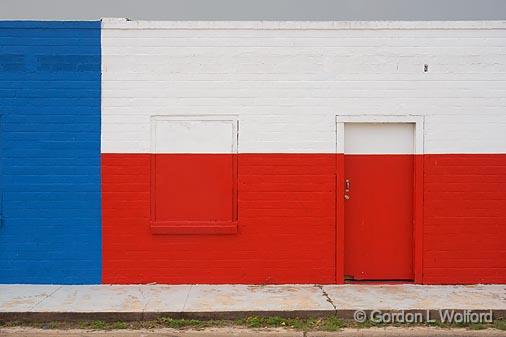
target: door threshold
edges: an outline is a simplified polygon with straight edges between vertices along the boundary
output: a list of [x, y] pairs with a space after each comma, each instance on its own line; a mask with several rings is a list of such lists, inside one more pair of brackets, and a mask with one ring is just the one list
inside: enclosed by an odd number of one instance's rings
[[345, 280], [344, 284], [351, 284], [372, 285], [388, 285], [407, 284], [415, 284], [414, 280]]

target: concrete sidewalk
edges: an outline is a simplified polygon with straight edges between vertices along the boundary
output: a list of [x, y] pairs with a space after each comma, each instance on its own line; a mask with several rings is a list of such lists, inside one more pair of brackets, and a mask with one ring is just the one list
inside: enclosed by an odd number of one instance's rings
[[353, 318], [353, 313], [357, 310], [371, 311], [378, 310], [385, 312], [405, 310], [414, 312], [430, 310], [435, 312], [441, 309], [493, 311], [495, 318], [504, 318], [506, 313], [506, 285], [438, 286], [404, 285], [208, 285], [9, 285], [0, 285], [0, 319], [9, 320], [19, 319], [34, 320], [89, 319], [114, 320], [134, 320], [153, 319], [162, 315], [177, 318], [224, 318], [231, 319], [255, 315], [274, 315], [288, 317], [303, 317], [329, 315], [336, 315], [342, 318]]

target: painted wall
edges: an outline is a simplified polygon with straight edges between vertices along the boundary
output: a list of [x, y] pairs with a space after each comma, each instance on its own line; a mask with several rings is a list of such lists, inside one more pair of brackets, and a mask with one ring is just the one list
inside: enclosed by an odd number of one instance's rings
[[[331, 283], [336, 281], [336, 201], [336, 115], [418, 115], [424, 117], [424, 178], [423, 281], [427, 283], [506, 283], [506, 212], [502, 206], [506, 199], [506, 32], [504, 23], [491, 22], [311, 23], [283, 22], [144, 22], [109, 20], [102, 23], [102, 124], [103, 214], [103, 281], [114, 283], [160, 282], [169, 283]], [[203, 154], [198, 148], [187, 148], [188, 141], [158, 150], [153, 146], [152, 129], [153, 116], [175, 115], [187, 117], [233, 115], [239, 119], [237, 150], [237, 233], [232, 235], [154, 235], [151, 231], [153, 197], [151, 179], [153, 158], [166, 158], [169, 167], [176, 153]], [[211, 143], [215, 141], [211, 134], [205, 141]], [[203, 153], [216, 154], [211, 147]], [[177, 194], [165, 198], [168, 204]]]
[[2, 21], [0, 25], [0, 104], [1, 208], [2, 222], [0, 226], [0, 283], [101, 283], [101, 275], [100, 138], [100, 91], [101, 81], [100, 22], [30, 22]]
[[[1, 170], [0, 283], [335, 283], [337, 278], [339, 242], [336, 230], [336, 212], [342, 204], [337, 194], [339, 149], [335, 115], [418, 115], [424, 117], [423, 152], [416, 152], [423, 162], [423, 283], [506, 283], [506, 128], [506, 26], [500, 22], [305, 22], [140, 22], [120, 20], [97, 22], [0, 22], [0, 142]], [[188, 187], [175, 192], [166, 186], [180, 183]], [[155, 124], [156, 120], [171, 120], [166, 124]], [[190, 172], [196, 179], [182, 180]]]

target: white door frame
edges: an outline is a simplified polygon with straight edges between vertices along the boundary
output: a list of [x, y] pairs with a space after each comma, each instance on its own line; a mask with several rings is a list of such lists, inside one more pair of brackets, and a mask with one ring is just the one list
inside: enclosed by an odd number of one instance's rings
[[414, 170], [414, 194], [413, 217], [413, 237], [414, 251], [413, 258], [414, 282], [419, 284], [423, 283], [423, 164], [424, 142], [424, 116], [418, 115], [391, 115], [364, 114], [360, 115], [336, 115], [336, 153], [337, 153], [336, 220], [336, 283], [344, 283], [344, 247], [345, 243], [344, 236], [344, 230], [345, 226], [344, 219], [344, 159], [345, 123], [413, 123], [415, 127], [414, 138], [414, 153], [415, 157]]

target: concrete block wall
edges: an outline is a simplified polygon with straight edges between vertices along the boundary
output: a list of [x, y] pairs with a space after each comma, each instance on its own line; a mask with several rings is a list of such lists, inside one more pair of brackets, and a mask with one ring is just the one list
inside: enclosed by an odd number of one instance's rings
[[1, 173], [0, 196], [2, 221], [0, 225], [0, 283], [51, 283], [66, 284], [101, 283], [101, 275], [100, 132], [100, 22], [28, 22], [0, 21], [0, 143]]
[[[153, 22], [110, 20], [103, 22], [102, 42], [103, 60], [102, 144], [104, 204], [104, 281], [109, 282], [220, 282], [259, 283], [310, 282], [331, 283], [336, 281], [336, 203], [335, 194], [336, 168], [336, 115], [415, 115], [423, 117], [424, 206], [422, 281], [428, 283], [447, 283], [506, 282], [506, 213], [500, 205], [506, 200], [506, 27], [503, 22], [331, 22]], [[238, 233], [227, 237], [193, 236], [153, 236], [150, 230], [150, 158], [154, 155], [170, 155], [152, 150], [151, 126], [153, 115], [186, 117], [234, 115], [239, 121], [238, 144]], [[120, 227], [129, 229], [117, 236]]]
[[[506, 24], [500, 22], [150, 22], [111, 19], [100, 22], [0, 22], [0, 144], [1, 168], [0, 283], [334, 283], [338, 281], [339, 239], [335, 224], [341, 200], [337, 195], [339, 148], [336, 121], [337, 115], [372, 116], [419, 116], [423, 121], [423, 145], [417, 155], [423, 157], [422, 283], [506, 283], [506, 210], [502, 206], [506, 199]], [[219, 168], [220, 161], [233, 159], [235, 169], [232, 184], [234, 213], [227, 221], [236, 226], [232, 234], [156, 235], [151, 229], [156, 208], [179, 199], [191, 200], [191, 196], [173, 193], [160, 202], [153, 198], [153, 165], [158, 158], [190, 154], [193, 159], [177, 168], [194, 172], [207, 169], [203, 162]], [[192, 120], [236, 120], [231, 148], [224, 137], [213, 137], [213, 131], [199, 133], [203, 141], [153, 145], [153, 120], [165, 117]], [[207, 206], [196, 202], [188, 206], [204, 212]]]
[[[503, 23], [490, 22], [351, 23], [228, 23], [152, 22], [112, 20], [103, 22], [102, 46], [103, 50], [103, 153], [146, 153], [150, 151], [150, 115], [236, 114], [240, 116], [239, 153], [332, 153], [336, 151], [335, 116], [345, 114], [420, 115], [425, 117], [425, 153], [499, 153], [505, 150], [504, 118], [506, 67], [506, 35]], [[425, 63], [429, 71], [424, 72]]]

